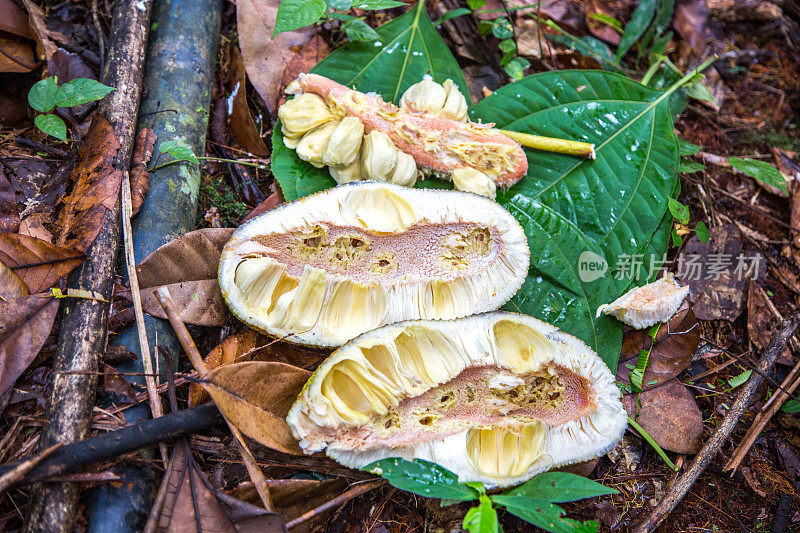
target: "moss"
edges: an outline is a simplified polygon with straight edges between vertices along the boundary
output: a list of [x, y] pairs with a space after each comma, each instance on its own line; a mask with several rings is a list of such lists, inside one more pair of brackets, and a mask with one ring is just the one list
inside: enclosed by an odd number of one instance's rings
[[218, 209], [221, 223], [223, 227], [234, 227], [239, 224], [239, 220], [249, 213], [251, 209], [243, 202], [237, 196], [231, 185], [221, 178], [203, 175], [201, 183], [200, 196], [199, 225], [206, 227], [210, 224], [203, 217], [207, 211], [213, 207]]

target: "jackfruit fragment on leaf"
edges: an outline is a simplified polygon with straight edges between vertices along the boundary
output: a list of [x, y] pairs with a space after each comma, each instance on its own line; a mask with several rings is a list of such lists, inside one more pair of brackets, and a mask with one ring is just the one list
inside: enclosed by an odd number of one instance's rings
[[667, 273], [657, 281], [642, 286], [633, 288], [613, 302], [598, 307], [596, 316], [603, 314], [611, 315], [626, 324], [638, 329], [648, 328], [658, 323], [666, 323], [674, 315], [690, 291], [690, 286], [682, 286], [676, 281], [671, 273]]

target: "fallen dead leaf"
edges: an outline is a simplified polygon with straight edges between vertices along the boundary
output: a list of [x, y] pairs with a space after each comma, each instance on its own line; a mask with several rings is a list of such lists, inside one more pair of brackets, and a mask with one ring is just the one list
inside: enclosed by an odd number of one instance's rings
[[59, 278], [64, 277], [83, 261], [84, 254], [78, 250], [57, 246], [42, 240], [19, 234], [0, 234], [0, 260], [15, 272], [33, 293], [43, 292], [55, 285]]
[[[342, 478], [320, 480], [310, 479], [269, 479], [267, 483], [276, 511], [288, 522], [317, 507], [331, 500], [346, 490], [348, 483]], [[252, 484], [232, 492], [236, 497], [247, 502], [259, 503], [260, 499]], [[324, 522], [325, 518], [324, 513], [308, 522], [309, 529], [314, 530], [315, 522]]]
[[60, 246], [68, 246], [85, 252], [97, 237], [106, 218], [116, 206], [119, 198], [119, 190], [122, 178], [122, 172], [114, 169], [112, 162], [120, 146], [119, 142], [113, 129], [106, 119], [96, 114], [91, 127], [79, 150], [71, 181], [75, 184], [73, 190], [63, 201], [59, 211], [58, 222], [59, 231], [56, 242]]
[[105, 393], [110, 394], [114, 403], [135, 403], [136, 393], [132, 386], [122, 375], [119, 371], [105, 362], [100, 363], [102, 371], [102, 388]]
[[230, 228], [207, 228], [190, 232], [160, 247], [144, 259], [137, 268], [142, 304], [144, 311], [154, 316], [166, 318], [155, 294], [157, 288], [167, 286], [183, 321], [190, 324], [210, 326], [226, 325], [231, 321], [231, 317], [218, 286], [217, 273], [222, 248], [234, 230]]
[[20, 207], [16, 200], [16, 191], [7, 176], [2, 165], [0, 165], [0, 232], [4, 233], [7, 232], [12, 233], [18, 231], [20, 220]]
[[0, 297], [4, 300], [12, 300], [16, 298], [26, 297], [30, 294], [28, 288], [22, 280], [18, 277], [16, 273], [12, 270], [4, 263], [0, 261]]
[[28, 23], [28, 18], [24, 11], [19, 8], [12, 0], [0, 0], [0, 31], [7, 32], [20, 37], [33, 39], [33, 35], [30, 30]]
[[284, 418], [300, 391], [310, 377], [310, 372], [287, 364], [267, 362], [246, 362], [222, 366], [209, 372], [203, 385], [223, 415], [244, 434], [261, 444], [279, 452], [298, 455], [304, 455]]
[[273, 209], [284, 202], [282, 193], [279, 188], [277, 191], [271, 194], [248, 214], [245, 217], [242, 221], [242, 224], [252, 218], [267, 212]]
[[584, 3], [585, 19], [588, 28], [592, 35], [609, 43], [615, 46], [619, 45], [621, 37], [620, 33], [609, 25], [594, 18], [593, 15], [606, 15], [620, 20], [620, 16], [609, 9], [609, 3], [598, 0], [588, 0]]
[[0, 302], [0, 395], [6, 392], [33, 361], [43, 346], [51, 330], [57, 314], [59, 303], [57, 299], [35, 295]]
[[7, 34], [0, 34], [0, 73], [26, 73], [32, 71], [36, 66], [36, 60], [30, 41], [26, 39]]
[[282, 105], [286, 99], [286, 94], [283, 92], [287, 85], [297, 78], [299, 74], [307, 72], [330, 53], [331, 49], [321, 35], [316, 34], [312, 39], [300, 47], [298, 52], [290, 59], [284, 70], [279, 89], [278, 96], [278, 105]]
[[277, 116], [278, 95], [285, 65], [289, 63], [295, 54], [293, 48], [304, 44], [310, 40], [316, 30], [310, 27], [282, 33], [272, 38], [279, 0], [238, 0], [237, 5], [237, 23], [240, 47], [246, 71], [251, 83], [267, 105], [274, 121]]
[[43, 10], [31, 0], [22, 0], [25, 7], [28, 12], [28, 16], [29, 24], [37, 43], [37, 47], [40, 59], [45, 60], [49, 59], [55, 52], [57, 48], [56, 44], [51, 40], [49, 31], [45, 23], [45, 15]]
[[[751, 282], [748, 288], [747, 311], [747, 322], [748, 336], [759, 352], [763, 352], [769, 343], [775, 330], [780, 328], [780, 321], [777, 320], [770, 311], [764, 298], [766, 296], [763, 290], [755, 282]], [[789, 365], [793, 364], [791, 349], [787, 345], [777, 361], [780, 363]]]
[[157, 135], [154, 130], [145, 127], [138, 132], [135, 141], [134, 150], [132, 156], [130, 176], [132, 208], [132, 214], [134, 215], [138, 213], [143, 203], [149, 187], [150, 178], [147, 166], [152, 156]]
[[236, 139], [243, 148], [252, 154], [261, 157], [267, 157], [269, 153], [251, 115], [247, 102], [247, 82], [245, 69], [240, 50], [236, 44], [232, 43], [228, 46], [230, 64], [229, 69], [232, 75], [229, 83], [228, 90], [231, 94], [228, 100], [229, 118], [230, 127]]
[[623, 403], [630, 416], [636, 420], [661, 448], [681, 454], [696, 454], [702, 445], [703, 423], [702, 415], [690, 391], [676, 379], [672, 378], [662, 385], [638, 394], [626, 394], [623, 398]]
[[36, 214], [44, 215], [49, 220], [58, 203], [64, 196], [70, 176], [73, 172], [78, 151], [77, 143], [55, 169], [42, 160], [31, 158], [8, 159], [3, 162], [11, 172], [6, 174], [20, 195], [16, 201], [26, 206], [19, 216], [23, 218]]

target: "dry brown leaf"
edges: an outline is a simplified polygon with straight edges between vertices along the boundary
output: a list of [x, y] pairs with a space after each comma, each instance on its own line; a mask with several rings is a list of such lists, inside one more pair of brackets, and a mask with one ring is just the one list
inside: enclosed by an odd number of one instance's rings
[[[691, 365], [691, 360], [700, 342], [700, 328], [692, 310], [685, 301], [683, 306], [667, 324], [662, 324], [656, 336], [654, 344], [650, 350], [650, 354], [642, 382], [643, 389], [648, 390], [657, 387], [676, 376]], [[616, 374], [619, 382], [630, 383], [631, 367], [635, 368], [640, 351], [650, 346], [650, 338], [647, 330], [626, 331], [623, 341], [622, 352]]]
[[0, 34], [0, 73], [26, 73], [32, 71], [36, 66], [36, 60], [30, 41], [26, 39], [7, 34]]
[[230, 103], [230, 113], [229, 120], [231, 129], [236, 139], [243, 148], [252, 154], [261, 157], [267, 157], [269, 153], [251, 115], [247, 102], [246, 73], [240, 50], [233, 42], [229, 47], [230, 67], [232, 77], [228, 91], [235, 95]]
[[[269, 479], [267, 483], [276, 511], [288, 522], [317, 507], [331, 500], [345, 491], [348, 485], [347, 481], [342, 478], [320, 480], [308, 479]], [[252, 503], [259, 503], [260, 499], [255, 489], [251, 484], [247, 486], [235, 489], [232, 494], [241, 500]], [[315, 531], [314, 527], [325, 521], [327, 516], [323, 514], [315, 517], [307, 523], [310, 530]]]
[[278, 98], [278, 105], [282, 105], [286, 99], [286, 94], [283, 92], [287, 85], [297, 78], [299, 74], [309, 72], [312, 68], [329, 54], [331, 50], [327, 43], [321, 35], [317, 34], [309, 41], [300, 47], [299, 51], [293, 56], [287, 64], [282, 76]]
[[248, 214], [245, 217], [241, 222], [243, 223], [258, 215], [268, 212], [284, 202], [282, 193], [279, 188], [258, 205]]
[[37, 47], [40, 59], [45, 60], [50, 58], [56, 52], [57, 47], [50, 37], [50, 33], [45, 23], [45, 15], [43, 10], [35, 3], [31, 0], [22, 0], [28, 13], [29, 24], [37, 43]]
[[63, 200], [58, 219], [59, 234], [56, 242], [61, 246], [65, 245], [85, 252], [97, 237], [105, 219], [118, 202], [122, 172], [114, 169], [112, 162], [120, 146], [119, 142], [113, 129], [106, 119], [96, 114], [91, 127], [79, 150], [76, 163], [71, 180], [75, 184], [71, 193]]
[[709, 26], [709, 12], [705, 0], [677, 0], [673, 22], [673, 26], [681, 37], [694, 51], [696, 55], [702, 57], [707, 48], [708, 40], [710, 36]]
[[300, 391], [310, 377], [310, 372], [287, 364], [267, 362], [246, 362], [223, 366], [211, 371], [206, 377], [207, 382], [203, 385], [223, 415], [244, 434], [261, 444], [279, 452], [298, 455], [304, 455], [284, 419]]
[[143, 260], [137, 268], [138, 277], [143, 308], [147, 313], [162, 318], [167, 318], [155, 295], [155, 289], [165, 285], [170, 292], [183, 321], [190, 324], [212, 326], [225, 325], [231, 321], [231, 316], [220, 292], [217, 280], [217, 272], [222, 248], [234, 230], [230, 228], [208, 228], [190, 232], [160, 247]]
[[134, 150], [132, 156], [130, 176], [132, 208], [132, 215], [137, 214], [141, 208], [149, 187], [150, 178], [147, 166], [152, 156], [157, 135], [153, 129], [145, 128], [138, 132], [135, 141]]
[[[315, 349], [273, 339], [254, 330], [249, 329], [237, 334], [230, 336], [212, 350], [204, 360], [208, 369], [212, 370], [224, 365], [249, 361], [265, 361], [285, 363], [308, 370], [316, 368], [324, 359], [330, 355], [330, 350]], [[189, 401], [190, 405], [198, 405], [210, 400], [206, 392], [197, 384], [190, 384]]]
[[135, 403], [136, 393], [132, 386], [117, 369], [102, 361], [100, 364], [103, 373], [102, 382], [102, 389], [107, 393], [112, 395], [114, 403]]
[[24, 205], [25, 209], [20, 216], [24, 218], [35, 215], [43, 215], [49, 224], [54, 210], [65, 194], [69, 178], [73, 171], [78, 151], [77, 142], [56, 169], [52, 169], [46, 162], [39, 159], [28, 158], [4, 160], [4, 165], [13, 172], [13, 177], [9, 172], [8, 177], [22, 195], [16, 200]]
[[244, 63], [250, 82], [265, 102], [274, 121], [277, 115], [276, 111], [279, 91], [285, 65], [287, 65], [295, 54], [293, 48], [304, 44], [310, 40], [316, 30], [310, 27], [282, 33], [272, 38], [279, 0], [237, 0], [237, 23], [240, 46]]
[[0, 303], [0, 396], [8, 390], [33, 361], [45, 342], [51, 330], [56, 317], [59, 304], [57, 299], [36, 295], [32, 295]]
[[661, 448], [681, 454], [696, 454], [702, 445], [703, 423], [702, 415], [690, 391], [674, 377], [660, 386], [638, 394], [626, 394], [623, 398], [623, 403], [630, 416], [636, 420]]
[[7, 232], [12, 233], [18, 231], [20, 223], [20, 206], [16, 200], [16, 191], [5, 173], [4, 168], [0, 165], [0, 232], [5, 233]]
[[621, 37], [620, 33], [609, 25], [594, 18], [592, 15], [598, 14], [613, 17], [619, 20], [619, 15], [611, 11], [607, 2], [602, 2], [599, 0], [588, 0], [584, 3], [585, 15], [585, 20], [588, 28], [592, 35], [609, 43], [615, 46], [619, 45]]
[[[748, 336], [759, 352], [763, 352], [769, 343], [775, 330], [780, 328], [780, 321], [776, 319], [770, 311], [764, 298], [765, 296], [763, 289], [759, 289], [758, 285], [754, 282], [751, 282], [748, 287], [747, 314], [747, 322]], [[791, 365], [793, 360], [790, 347], [786, 346], [783, 352], [779, 357], [778, 362], [784, 364]]]
[[16, 298], [25, 297], [29, 295], [28, 287], [25, 284], [17, 275], [14, 271], [9, 268], [6, 264], [0, 261], [0, 297], [4, 300], [11, 300]]
[[33, 39], [33, 35], [30, 30], [28, 23], [28, 16], [11, 0], [0, 0], [0, 31], [8, 32], [17, 36], [26, 38]]
[[32, 293], [44, 292], [55, 284], [59, 278], [64, 277], [83, 261], [84, 256], [82, 252], [70, 248], [60, 247], [43, 240], [19, 234], [0, 234], [0, 260], [13, 270], [28, 287]]

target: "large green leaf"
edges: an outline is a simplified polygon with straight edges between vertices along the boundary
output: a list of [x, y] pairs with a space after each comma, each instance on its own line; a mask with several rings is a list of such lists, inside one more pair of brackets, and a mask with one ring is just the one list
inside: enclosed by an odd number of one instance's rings
[[340, 83], [365, 92], [376, 92], [388, 101], [397, 102], [408, 87], [420, 81], [423, 75], [430, 74], [435, 81], [443, 82], [448, 78], [458, 85], [465, 97], [470, 101], [465, 79], [455, 59], [430, 21], [424, 7], [424, 2], [420, 1], [408, 12], [377, 29], [380, 40], [374, 43], [353, 42], [332, 53], [313, 68], [312, 72], [328, 77]]
[[456, 474], [435, 463], [420, 459], [409, 461], [398, 458], [387, 458], [372, 463], [362, 468], [362, 470], [380, 475], [394, 487], [427, 497], [463, 501], [477, 500], [481, 494], [477, 489], [467, 484], [459, 482]]

